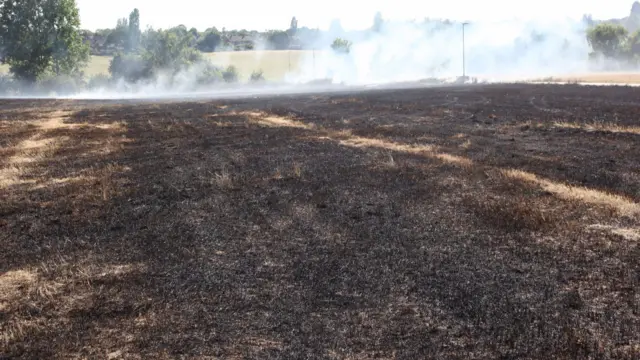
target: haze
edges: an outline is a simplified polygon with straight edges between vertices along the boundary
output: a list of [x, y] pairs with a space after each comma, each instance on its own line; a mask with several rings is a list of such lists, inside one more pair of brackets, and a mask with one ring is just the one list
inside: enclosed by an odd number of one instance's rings
[[483, 20], [487, 21], [513, 19], [569, 18], [578, 19], [584, 14], [591, 14], [595, 18], [605, 19], [627, 16], [631, 0], [610, 0], [563, 1], [543, 0], [531, 2], [492, 0], [479, 1], [463, 0], [451, 0], [444, 2], [418, 2], [411, 0], [397, 0], [392, 2], [377, 0], [368, 1], [365, 5], [361, 3], [332, 0], [323, 1], [321, 7], [316, 3], [288, 0], [229, 2], [214, 2], [203, 0], [183, 0], [179, 2], [161, 2], [153, 0], [110, 0], [107, 6], [94, 0], [77, 0], [84, 29], [92, 29], [112, 27], [118, 18], [126, 17], [133, 8], [138, 8], [142, 13], [141, 22], [143, 27], [167, 28], [180, 24], [201, 29], [212, 27], [234, 29], [250, 29], [261, 30], [287, 27], [292, 16], [296, 16], [300, 22], [300, 26], [327, 28], [332, 18], [339, 18], [344, 28], [348, 30], [364, 28], [370, 26], [375, 12], [380, 11], [386, 19], [402, 19], [447, 18], [453, 20]]

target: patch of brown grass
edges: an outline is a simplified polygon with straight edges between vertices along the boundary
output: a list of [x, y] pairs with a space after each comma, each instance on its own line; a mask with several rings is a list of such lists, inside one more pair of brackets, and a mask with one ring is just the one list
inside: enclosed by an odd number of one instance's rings
[[640, 241], [640, 228], [630, 228], [619, 226], [597, 224], [587, 227], [590, 229], [605, 231], [609, 232], [622, 238], [629, 241]]
[[312, 129], [314, 128], [310, 125], [284, 117], [258, 112], [243, 112], [238, 115], [244, 115], [248, 116], [251, 121], [263, 126], [272, 127], [288, 127], [304, 129]]
[[633, 217], [640, 215], [640, 205], [625, 197], [618, 195], [610, 194], [603, 191], [577, 186], [572, 186], [542, 178], [532, 173], [520, 170], [511, 169], [502, 171], [504, 175], [515, 180], [525, 181], [539, 185], [545, 190], [550, 192], [558, 197], [566, 200], [577, 201], [584, 204], [611, 208], [621, 215]]
[[557, 224], [559, 220], [541, 206], [534, 202], [532, 198], [520, 195], [516, 196], [508, 195], [466, 194], [463, 198], [463, 202], [468, 208], [472, 209], [477, 216], [490, 224], [494, 227], [510, 231], [530, 230], [537, 231], [553, 229]]
[[[34, 134], [25, 139], [19, 141], [11, 147], [11, 154], [2, 164], [0, 168], [0, 188], [7, 188], [15, 185], [36, 184], [36, 188], [41, 188], [53, 184], [65, 183], [83, 179], [77, 176], [72, 176], [54, 179], [42, 179], [32, 174], [30, 169], [32, 164], [49, 161], [57, 152], [65, 149], [70, 141], [75, 135], [75, 131], [94, 128], [112, 131], [115, 136], [124, 132], [125, 124], [121, 122], [94, 125], [64, 122], [72, 113], [68, 111], [54, 111], [41, 114], [38, 119], [25, 121], [34, 128]], [[97, 149], [87, 151], [107, 154], [119, 150], [127, 140], [120, 137], [117, 141], [110, 137], [94, 143]]]
[[43, 332], [52, 331], [51, 326], [65, 327], [72, 319], [75, 313], [94, 301], [93, 296], [96, 291], [94, 283], [100, 283], [127, 276], [133, 272], [143, 271], [145, 266], [138, 264], [110, 265], [102, 266], [95, 265], [95, 261], [71, 262], [61, 258], [56, 261], [44, 263], [38, 268], [13, 270], [0, 275], [0, 310], [9, 316], [0, 325], [0, 349], [5, 349], [14, 344]]
[[394, 142], [378, 138], [371, 138], [353, 135], [350, 129], [335, 130], [320, 128], [280, 116], [275, 116], [257, 112], [245, 112], [244, 114], [250, 116], [251, 120], [258, 124], [271, 127], [288, 127], [299, 128], [307, 130], [315, 130], [320, 134], [319, 138], [336, 140], [342, 145], [352, 147], [362, 147], [383, 149], [398, 152], [402, 152], [414, 154], [419, 154], [437, 159], [446, 163], [464, 167], [472, 166], [473, 162], [469, 159], [459, 156], [451, 154], [439, 152], [436, 146], [425, 144], [411, 144], [411, 145]]
[[620, 133], [640, 135], [640, 126], [627, 126], [611, 123], [592, 123], [588, 124], [580, 123], [558, 122], [554, 122], [552, 126], [560, 128], [577, 129], [583, 130], [589, 132], [597, 131], [613, 133]]

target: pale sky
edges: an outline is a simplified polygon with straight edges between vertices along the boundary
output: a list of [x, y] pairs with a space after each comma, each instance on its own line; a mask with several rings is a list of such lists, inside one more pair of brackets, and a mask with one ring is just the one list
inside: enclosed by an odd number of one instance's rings
[[595, 19], [604, 19], [625, 17], [629, 14], [633, 0], [587, 0], [579, 1], [545, 0], [530, 1], [514, 0], [447, 0], [443, 1], [407, 0], [385, 1], [381, 0], [357, 1], [347, 1], [329, 0], [309, 2], [289, 0], [254, 0], [232, 1], [192, 0], [166, 1], [152, 0], [110, 0], [106, 2], [94, 0], [76, 0], [79, 7], [83, 29], [90, 29], [114, 27], [118, 18], [125, 17], [136, 7], [140, 10], [142, 28], [150, 25], [156, 28], [166, 28], [182, 24], [188, 27], [196, 27], [201, 31], [213, 26], [217, 28], [259, 30], [278, 28], [283, 29], [288, 27], [291, 17], [296, 15], [299, 26], [327, 28], [332, 19], [339, 18], [345, 30], [369, 27], [372, 23], [375, 12], [380, 11], [385, 19], [399, 19], [447, 18], [453, 20], [500, 20], [518, 18], [528, 19], [568, 17], [579, 19], [585, 13], [592, 14]]

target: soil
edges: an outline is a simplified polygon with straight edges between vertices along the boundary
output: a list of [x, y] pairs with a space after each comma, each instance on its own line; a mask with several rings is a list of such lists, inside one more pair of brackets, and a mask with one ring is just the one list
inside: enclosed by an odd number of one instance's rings
[[640, 88], [515, 84], [264, 97], [246, 99], [179, 102], [36, 100], [0, 100], [0, 333], [0, 357], [34, 359], [260, 358], [547, 359], [640, 359], [640, 93]]

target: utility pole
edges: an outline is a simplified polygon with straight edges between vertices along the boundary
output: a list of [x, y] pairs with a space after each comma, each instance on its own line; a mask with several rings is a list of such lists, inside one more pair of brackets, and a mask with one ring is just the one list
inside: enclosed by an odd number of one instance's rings
[[464, 22], [463, 24], [462, 22], [462, 57], [463, 77], [463, 81], [466, 81], [466, 75], [465, 56], [465, 26], [469, 24], [468, 22]]

